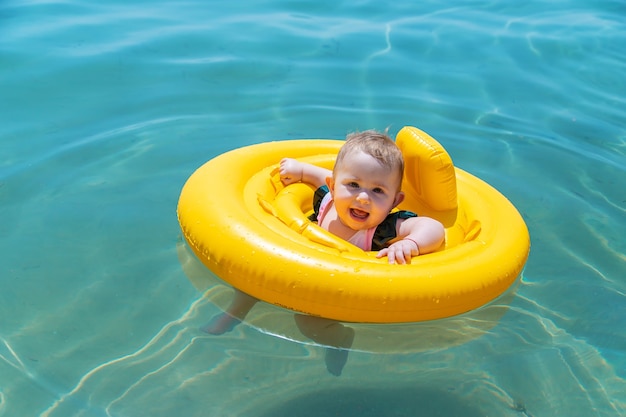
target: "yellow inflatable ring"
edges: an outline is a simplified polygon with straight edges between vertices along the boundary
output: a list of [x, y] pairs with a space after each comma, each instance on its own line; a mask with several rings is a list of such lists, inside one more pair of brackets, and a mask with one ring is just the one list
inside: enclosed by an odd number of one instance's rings
[[515, 207], [501, 194], [485, 182], [454, 166], [445, 149], [427, 134], [413, 127], [405, 127], [397, 134], [396, 142], [405, 157], [405, 175], [403, 187], [406, 197], [400, 208], [438, 219], [446, 228], [446, 243], [436, 252], [415, 257], [409, 265], [391, 265], [327, 232], [306, 219], [312, 208], [313, 189], [305, 184], [293, 184], [283, 188], [277, 175], [278, 161], [287, 156], [330, 168], [343, 141], [329, 140], [294, 140], [257, 144], [227, 152], [205, 163], [188, 179], [181, 192], [177, 213], [184, 237], [196, 256], [219, 277], [240, 290], [261, 300], [299, 312], [343, 321], [376, 323], [411, 322], [449, 317], [478, 308], [504, 293], [520, 274], [528, 256], [530, 244], [527, 227]]

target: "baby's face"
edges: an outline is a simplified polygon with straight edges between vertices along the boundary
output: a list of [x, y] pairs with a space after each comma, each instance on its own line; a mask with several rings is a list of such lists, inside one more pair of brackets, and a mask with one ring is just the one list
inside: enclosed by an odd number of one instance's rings
[[359, 151], [345, 156], [340, 166], [335, 168], [334, 177], [329, 180], [329, 187], [332, 193], [335, 207], [339, 218], [343, 224], [354, 230], [361, 230], [378, 226], [395, 206], [402, 200], [403, 195], [399, 190], [401, 179], [398, 171], [383, 166], [373, 157], [363, 152]]

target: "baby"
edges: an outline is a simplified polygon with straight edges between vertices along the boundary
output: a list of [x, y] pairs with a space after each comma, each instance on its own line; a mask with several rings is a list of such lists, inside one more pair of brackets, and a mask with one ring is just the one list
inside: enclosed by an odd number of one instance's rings
[[[390, 264], [409, 264], [412, 257], [431, 252], [439, 248], [444, 239], [444, 226], [439, 222], [429, 217], [418, 217], [415, 213], [403, 210], [390, 212], [403, 201], [405, 196], [401, 189], [404, 166], [401, 152], [392, 139], [385, 134], [370, 130], [350, 134], [341, 148], [332, 171], [287, 157], [280, 162], [280, 177], [285, 186], [297, 182], [304, 182], [315, 187], [313, 219], [324, 229], [367, 251], [378, 251], [377, 257], [387, 257]], [[297, 314], [294, 319], [304, 335], [319, 343], [328, 346], [325, 359], [327, 368], [333, 375], [340, 375], [345, 364], [354, 336], [354, 330], [333, 320]], [[213, 318], [202, 330], [212, 334], [219, 334], [232, 330], [245, 316], [258, 300], [237, 290], [233, 301], [226, 312]]]
[[333, 171], [287, 158], [280, 162], [280, 174], [282, 182], [286, 185], [296, 182], [305, 182], [317, 188], [314, 199], [315, 219], [321, 227], [366, 251], [376, 250], [378, 258], [387, 256], [389, 263], [409, 264], [411, 257], [430, 252], [438, 248], [444, 240], [444, 229], [441, 223], [428, 217], [419, 217], [414, 213], [407, 211], [389, 212], [403, 201], [405, 196], [401, 189], [404, 166], [402, 155], [398, 147], [387, 135], [370, 130], [349, 135], [337, 157]]

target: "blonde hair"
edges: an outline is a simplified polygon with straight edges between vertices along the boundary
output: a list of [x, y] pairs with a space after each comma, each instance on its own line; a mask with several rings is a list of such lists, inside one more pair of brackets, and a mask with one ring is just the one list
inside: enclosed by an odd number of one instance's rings
[[340, 167], [346, 155], [357, 151], [361, 151], [373, 157], [383, 166], [387, 168], [391, 171], [396, 170], [401, 181], [403, 177], [404, 165], [404, 161], [401, 151], [395, 143], [386, 133], [382, 133], [375, 130], [365, 130], [367, 131], [351, 133], [347, 136], [346, 141], [338, 153], [333, 171], [333, 175], [339, 165]]

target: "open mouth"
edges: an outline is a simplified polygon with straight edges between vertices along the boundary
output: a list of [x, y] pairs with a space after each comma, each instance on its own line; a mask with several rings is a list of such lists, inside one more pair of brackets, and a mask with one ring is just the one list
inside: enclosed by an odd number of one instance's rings
[[357, 220], [366, 220], [369, 215], [369, 213], [365, 211], [357, 209], [352, 208], [350, 211], [351, 216]]

